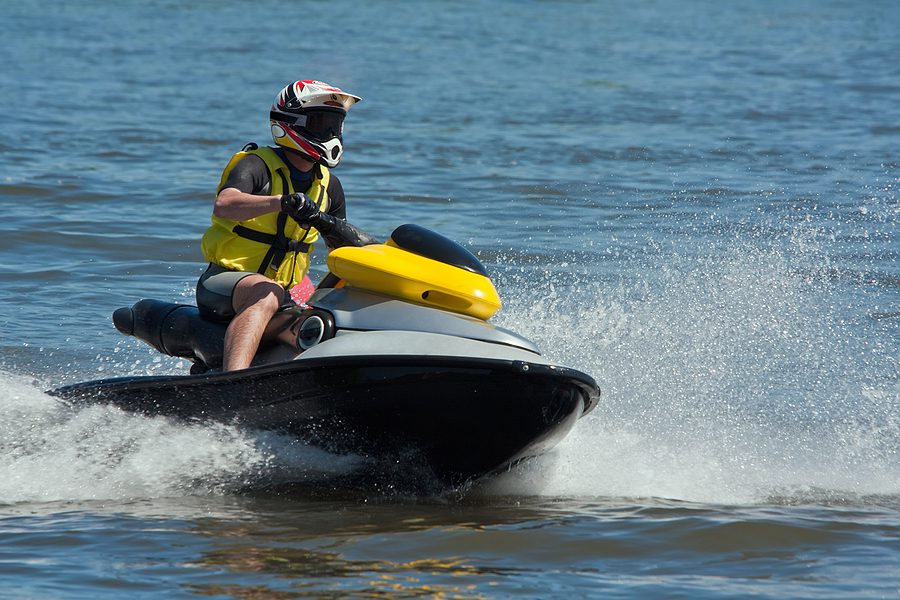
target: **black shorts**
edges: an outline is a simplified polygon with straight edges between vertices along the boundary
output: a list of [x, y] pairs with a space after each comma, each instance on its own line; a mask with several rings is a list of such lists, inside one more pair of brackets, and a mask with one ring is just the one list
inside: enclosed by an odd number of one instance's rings
[[198, 280], [196, 291], [196, 299], [197, 305], [203, 315], [217, 320], [224, 321], [231, 319], [236, 314], [232, 302], [232, 298], [235, 286], [240, 280], [255, 273], [247, 272], [233, 271], [212, 263]]
[[[230, 270], [218, 265], [210, 263], [207, 269], [199, 278], [196, 289], [196, 301], [201, 313], [204, 317], [219, 321], [228, 321], [235, 316], [235, 312], [232, 301], [235, 287], [239, 281], [246, 277], [257, 273]], [[281, 306], [283, 307], [295, 305], [288, 290], [282, 288]]]

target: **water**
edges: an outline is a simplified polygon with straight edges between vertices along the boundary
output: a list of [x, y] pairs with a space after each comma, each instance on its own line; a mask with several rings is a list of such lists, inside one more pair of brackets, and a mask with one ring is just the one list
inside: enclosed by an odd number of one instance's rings
[[[0, 385], [0, 582], [4, 597], [282, 597], [361, 595], [888, 598], [900, 596], [900, 271], [898, 263], [900, 100], [900, 6], [888, 0], [867, 3], [787, 1], [724, 5], [702, 2], [436, 2], [425, 5], [345, 0], [318, 6], [227, 2], [111, 4], [91, 0], [74, 4], [26, 1], [0, 9], [5, 36], [0, 77]], [[298, 77], [319, 77], [365, 97], [348, 118], [342, 177], [352, 222], [382, 237], [402, 222], [417, 222], [466, 243], [490, 267], [506, 305], [495, 321], [533, 338], [549, 357], [593, 374], [605, 391], [600, 406], [551, 454], [474, 489], [428, 498], [346, 493], [273, 495], [258, 484], [286, 479], [318, 483], [357, 467], [359, 457], [330, 455], [276, 436], [130, 415], [107, 407], [63, 409], [42, 390], [88, 378], [184, 372], [184, 364], [118, 335], [108, 321], [112, 310], [142, 297], [189, 302], [202, 265], [198, 250], [218, 176], [231, 153], [250, 140], [266, 143], [266, 108], [279, 87]]]

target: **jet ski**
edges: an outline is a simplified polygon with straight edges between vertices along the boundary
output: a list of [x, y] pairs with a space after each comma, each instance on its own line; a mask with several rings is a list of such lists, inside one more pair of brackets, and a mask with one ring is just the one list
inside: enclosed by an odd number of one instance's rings
[[482, 263], [460, 244], [416, 224], [397, 227], [386, 243], [332, 249], [327, 260], [329, 272], [305, 303], [283, 307], [270, 323], [262, 346], [249, 369], [222, 373], [223, 338], [228, 323], [218, 322], [195, 306], [145, 299], [113, 313], [114, 324], [121, 333], [137, 337], [164, 354], [190, 360], [191, 375], [125, 377], [74, 384], [50, 392], [69, 402], [107, 403], [139, 413], [236, 424], [249, 429], [279, 432], [332, 453], [359, 455], [383, 464], [420, 469], [441, 485], [455, 488], [505, 470], [518, 461], [544, 453], [559, 442], [598, 401], [600, 391], [594, 379], [581, 371], [550, 363], [529, 339], [487, 322], [501, 307], [500, 298]]

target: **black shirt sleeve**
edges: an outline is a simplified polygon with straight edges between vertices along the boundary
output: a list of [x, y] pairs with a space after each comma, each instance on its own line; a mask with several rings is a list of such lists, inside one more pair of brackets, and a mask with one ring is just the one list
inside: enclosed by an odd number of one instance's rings
[[328, 214], [341, 219], [346, 219], [345, 194], [339, 179], [333, 174], [331, 174], [327, 190], [329, 201], [329, 207], [327, 211]]
[[[271, 182], [268, 168], [265, 163], [260, 157], [251, 154], [244, 157], [235, 164], [224, 183], [219, 190], [231, 187], [245, 193], [257, 195], [270, 195]], [[327, 190], [329, 202], [328, 214], [341, 219], [346, 219], [345, 195], [340, 179], [331, 173]]]
[[244, 157], [235, 164], [219, 191], [226, 188], [235, 188], [244, 193], [259, 195], [269, 195], [271, 183], [268, 169], [265, 163], [260, 157], [251, 154]]

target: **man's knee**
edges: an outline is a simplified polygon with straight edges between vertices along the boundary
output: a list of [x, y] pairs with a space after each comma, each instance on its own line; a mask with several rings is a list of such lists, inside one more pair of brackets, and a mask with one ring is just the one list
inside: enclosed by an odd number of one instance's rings
[[267, 277], [259, 274], [242, 279], [234, 288], [233, 304], [237, 314], [253, 306], [274, 314], [281, 304], [284, 296], [284, 288]]

